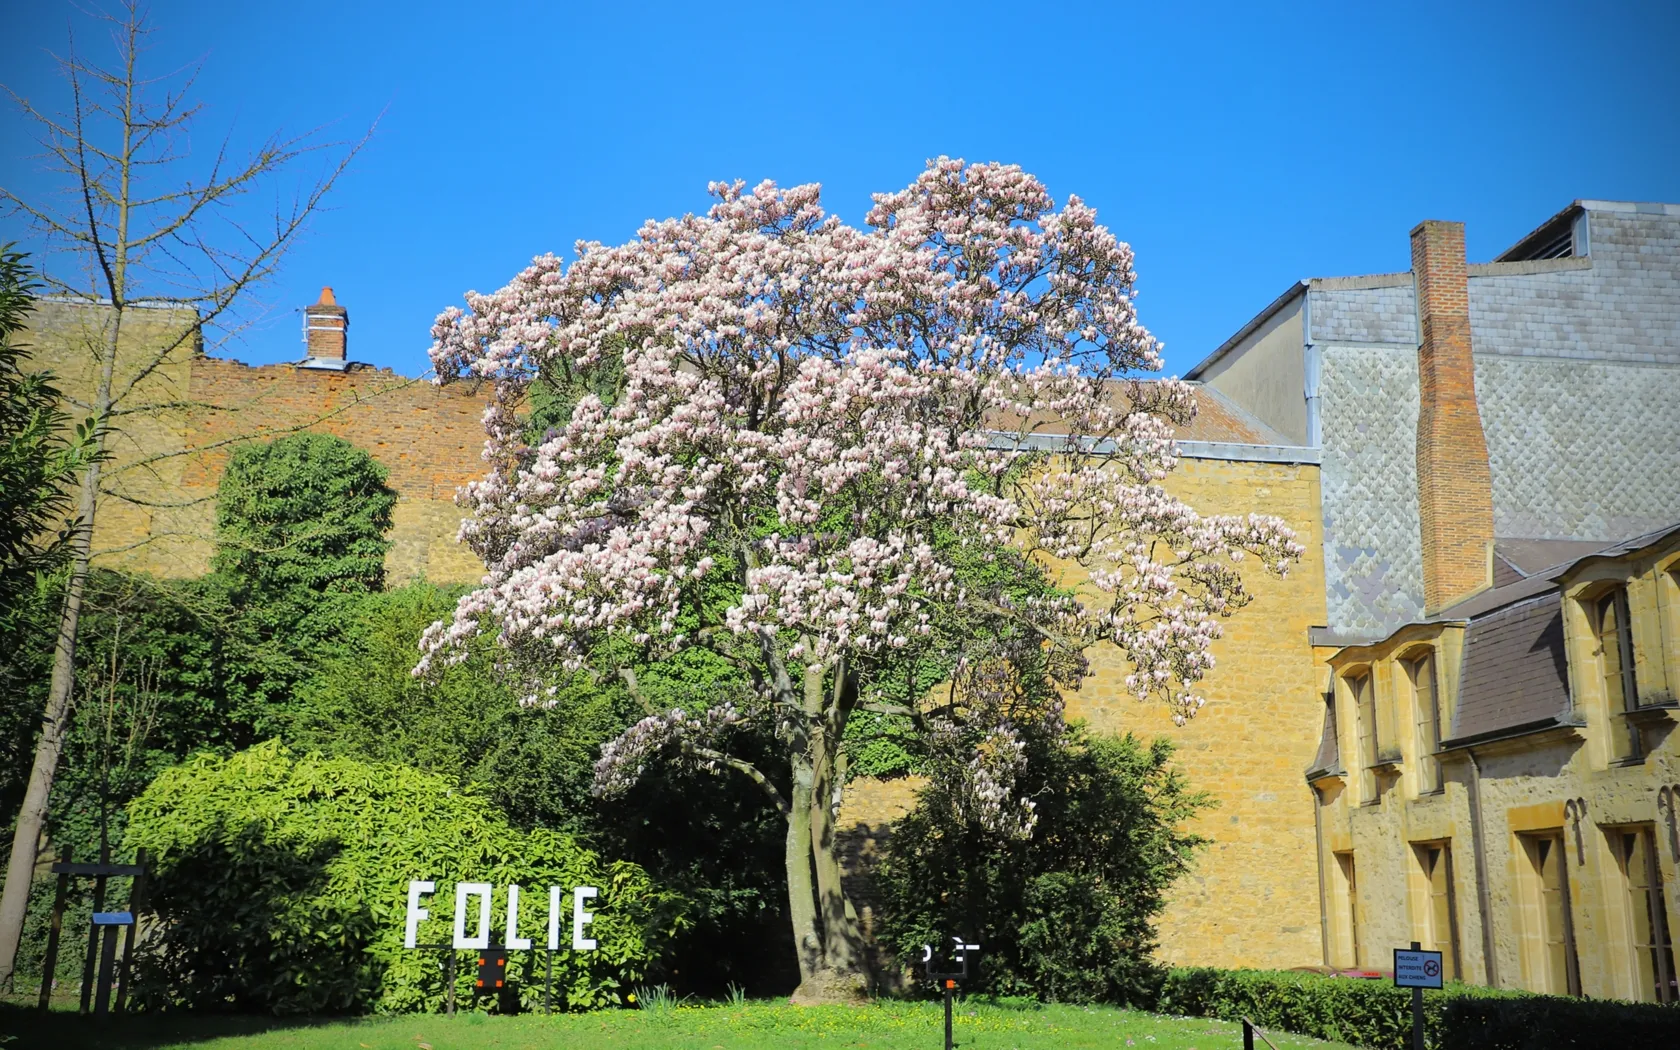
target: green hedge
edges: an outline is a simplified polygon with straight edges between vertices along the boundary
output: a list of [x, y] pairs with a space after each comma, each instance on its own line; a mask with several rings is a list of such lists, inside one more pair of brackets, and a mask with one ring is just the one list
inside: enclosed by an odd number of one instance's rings
[[[1156, 1007], [1163, 1012], [1236, 1021], [1246, 1017], [1261, 1027], [1336, 1040], [1375, 1050], [1410, 1050], [1410, 993], [1384, 980], [1327, 977], [1309, 973], [1188, 968], [1171, 970], [1165, 977]], [[1431, 1050], [1536, 1050], [1680, 1046], [1680, 1007], [1547, 996], [1455, 984], [1440, 992], [1425, 992], [1426, 1041]]]
[[[603, 860], [562, 833], [513, 830], [481, 796], [458, 790], [444, 777], [400, 766], [296, 754], [271, 741], [227, 758], [201, 757], [164, 772], [130, 807], [126, 846], [151, 849], [156, 865], [149, 903], [158, 920], [137, 961], [137, 1000], [143, 1009], [195, 1008], [283, 1014], [436, 1011], [445, 999], [439, 953], [402, 948], [409, 879], [432, 878], [439, 888], [418, 936], [422, 944], [449, 940], [456, 881], [488, 881], [496, 886], [494, 916], [501, 923], [508, 883], [522, 885], [525, 935], [540, 937], [547, 910], [547, 885], [599, 887], [591, 931], [599, 950], [554, 954], [554, 987], [559, 1002], [572, 1010], [619, 1004], [682, 919], [679, 902], [653, 886], [640, 867]], [[532, 969], [542, 953], [514, 952], [509, 990], [530, 1006], [541, 1000], [543, 973]], [[463, 952], [456, 980], [458, 1001], [467, 1003], [475, 974]]]

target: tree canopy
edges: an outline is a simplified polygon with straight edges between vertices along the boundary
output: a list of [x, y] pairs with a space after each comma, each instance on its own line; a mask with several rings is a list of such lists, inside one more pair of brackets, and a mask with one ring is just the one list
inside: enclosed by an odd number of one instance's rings
[[[541, 703], [577, 676], [620, 679], [638, 695], [637, 667], [695, 650], [737, 669], [701, 710], [655, 710], [603, 751], [596, 790], [623, 792], [659, 757], [747, 775], [788, 819], [787, 871], [795, 940], [810, 991], [860, 971], [863, 956], [854, 912], [842, 891], [834, 837], [847, 723], [861, 709], [899, 714], [935, 745], [963, 748], [973, 812], [993, 829], [1030, 835], [1034, 804], [1017, 793], [1026, 723], [1060, 724], [1060, 690], [1078, 686], [1089, 645], [1112, 642], [1132, 661], [1129, 689], [1190, 718], [1220, 620], [1247, 601], [1237, 562], [1252, 554], [1263, 569], [1282, 573], [1302, 550], [1276, 518], [1201, 515], [1162, 487], [1176, 460], [1173, 432], [1195, 409], [1189, 387], [1173, 380], [1140, 381], [1162, 362], [1133, 305], [1133, 255], [1076, 196], [1058, 209], [1043, 185], [1017, 167], [937, 159], [905, 190], [876, 196], [863, 230], [824, 214], [818, 186], [715, 184], [708, 213], [648, 223], [625, 245], [580, 244], [572, 265], [544, 255], [502, 289], [439, 316], [432, 355], [441, 382], [478, 376], [495, 392], [486, 416], [488, 475], [464, 495], [473, 516], [462, 534], [487, 563], [486, 581], [428, 634], [424, 670], [463, 657], [471, 638], [492, 630], [528, 701]], [[1027, 567], [1077, 566], [1028, 597], [959, 582], [958, 565], [1003, 551]], [[749, 723], [777, 737], [782, 759], [768, 769], [731, 751], [731, 739]], [[886, 699], [888, 683], [917, 679], [921, 663], [950, 669], [941, 699]], [[536, 436], [521, 413], [537, 388], [553, 424]], [[960, 641], [935, 628], [954, 609], [970, 626]]]

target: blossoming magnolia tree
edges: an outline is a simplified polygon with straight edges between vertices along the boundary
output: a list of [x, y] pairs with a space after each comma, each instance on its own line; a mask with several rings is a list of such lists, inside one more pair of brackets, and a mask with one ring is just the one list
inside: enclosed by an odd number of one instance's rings
[[[1025, 688], [1027, 665], [1060, 688], [1077, 687], [1088, 646], [1112, 642], [1130, 658], [1135, 696], [1163, 701], [1178, 721], [1193, 716], [1220, 619], [1248, 600], [1236, 567], [1246, 553], [1280, 574], [1302, 550], [1275, 518], [1201, 516], [1160, 485], [1175, 464], [1173, 431], [1195, 411], [1186, 385], [1134, 378], [1159, 367], [1158, 345], [1135, 318], [1133, 256], [1077, 197], [1058, 209], [1040, 182], [1016, 167], [937, 159], [904, 191], [876, 196], [863, 230], [823, 214], [817, 186], [715, 184], [709, 213], [647, 224], [629, 244], [580, 244], [572, 266], [544, 255], [503, 289], [439, 316], [432, 355], [441, 383], [476, 376], [495, 390], [486, 414], [488, 475], [462, 493], [471, 513], [462, 534], [487, 563], [485, 582], [423, 638], [421, 667], [461, 658], [473, 638], [488, 631], [537, 704], [573, 675], [615, 678], [643, 703], [648, 716], [601, 750], [596, 791], [623, 792], [657, 759], [749, 776], [785, 817], [788, 895], [805, 994], [820, 997], [855, 990], [865, 965], [858, 923], [842, 889], [834, 839], [848, 719], [866, 708], [909, 719], [930, 747], [964, 748], [969, 815], [1001, 834], [1031, 834], [1032, 803], [1012, 796], [1024, 727], [1060, 726], [1059, 688]], [[698, 647], [739, 668], [743, 689], [664, 712], [642, 698], [636, 668]], [[997, 563], [1073, 568], [1063, 586], [1029, 595], [965, 584], [958, 565]], [[576, 392], [570, 415], [534, 437], [522, 418], [534, 384]], [[884, 682], [918, 660], [939, 665], [949, 685], [924, 695], [888, 694]], [[761, 768], [731, 752], [730, 741], [751, 725], [776, 740], [779, 768]], [[956, 615], [967, 625], [960, 637], [938, 626]]]

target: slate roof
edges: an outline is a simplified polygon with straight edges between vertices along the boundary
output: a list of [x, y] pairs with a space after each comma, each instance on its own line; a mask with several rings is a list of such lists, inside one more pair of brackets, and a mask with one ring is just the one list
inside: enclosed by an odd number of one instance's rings
[[[1622, 556], [1649, 546], [1680, 532], [1680, 523], [1608, 544], [1544, 540], [1496, 541], [1496, 564], [1501, 557], [1513, 574], [1526, 565], [1530, 572], [1441, 611], [1436, 621], [1468, 620], [1458, 706], [1447, 747], [1493, 736], [1533, 731], [1573, 720], [1558, 582], [1576, 567], [1591, 559]], [[1569, 556], [1546, 567], [1536, 566], [1561, 554]]]
[[1451, 736], [1443, 745], [1553, 724], [1567, 719], [1571, 709], [1560, 594], [1555, 588], [1539, 596], [1507, 606], [1473, 620], [1467, 630], [1458, 706], [1453, 721]]

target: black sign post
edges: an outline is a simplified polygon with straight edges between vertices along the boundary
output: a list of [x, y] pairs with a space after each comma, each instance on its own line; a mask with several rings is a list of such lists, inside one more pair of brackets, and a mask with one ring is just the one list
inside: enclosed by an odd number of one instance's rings
[[1442, 952], [1421, 950], [1420, 942], [1412, 941], [1410, 950], [1394, 949], [1394, 986], [1411, 989], [1412, 1019], [1413, 1023], [1412, 1050], [1425, 1050], [1424, 1033], [1423, 989], [1440, 989], [1444, 986]]
[[952, 937], [955, 944], [953, 955], [959, 967], [956, 971], [942, 972], [934, 970], [933, 951], [930, 945], [924, 945], [923, 960], [927, 976], [940, 982], [943, 991], [944, 1013], [944, 1050], [954, 1050], [952, 1016], [955, 981], [968, 978], [968, 960], [970, 952], [978, 952], [980, 945], [965, 943], [961, 937]]

